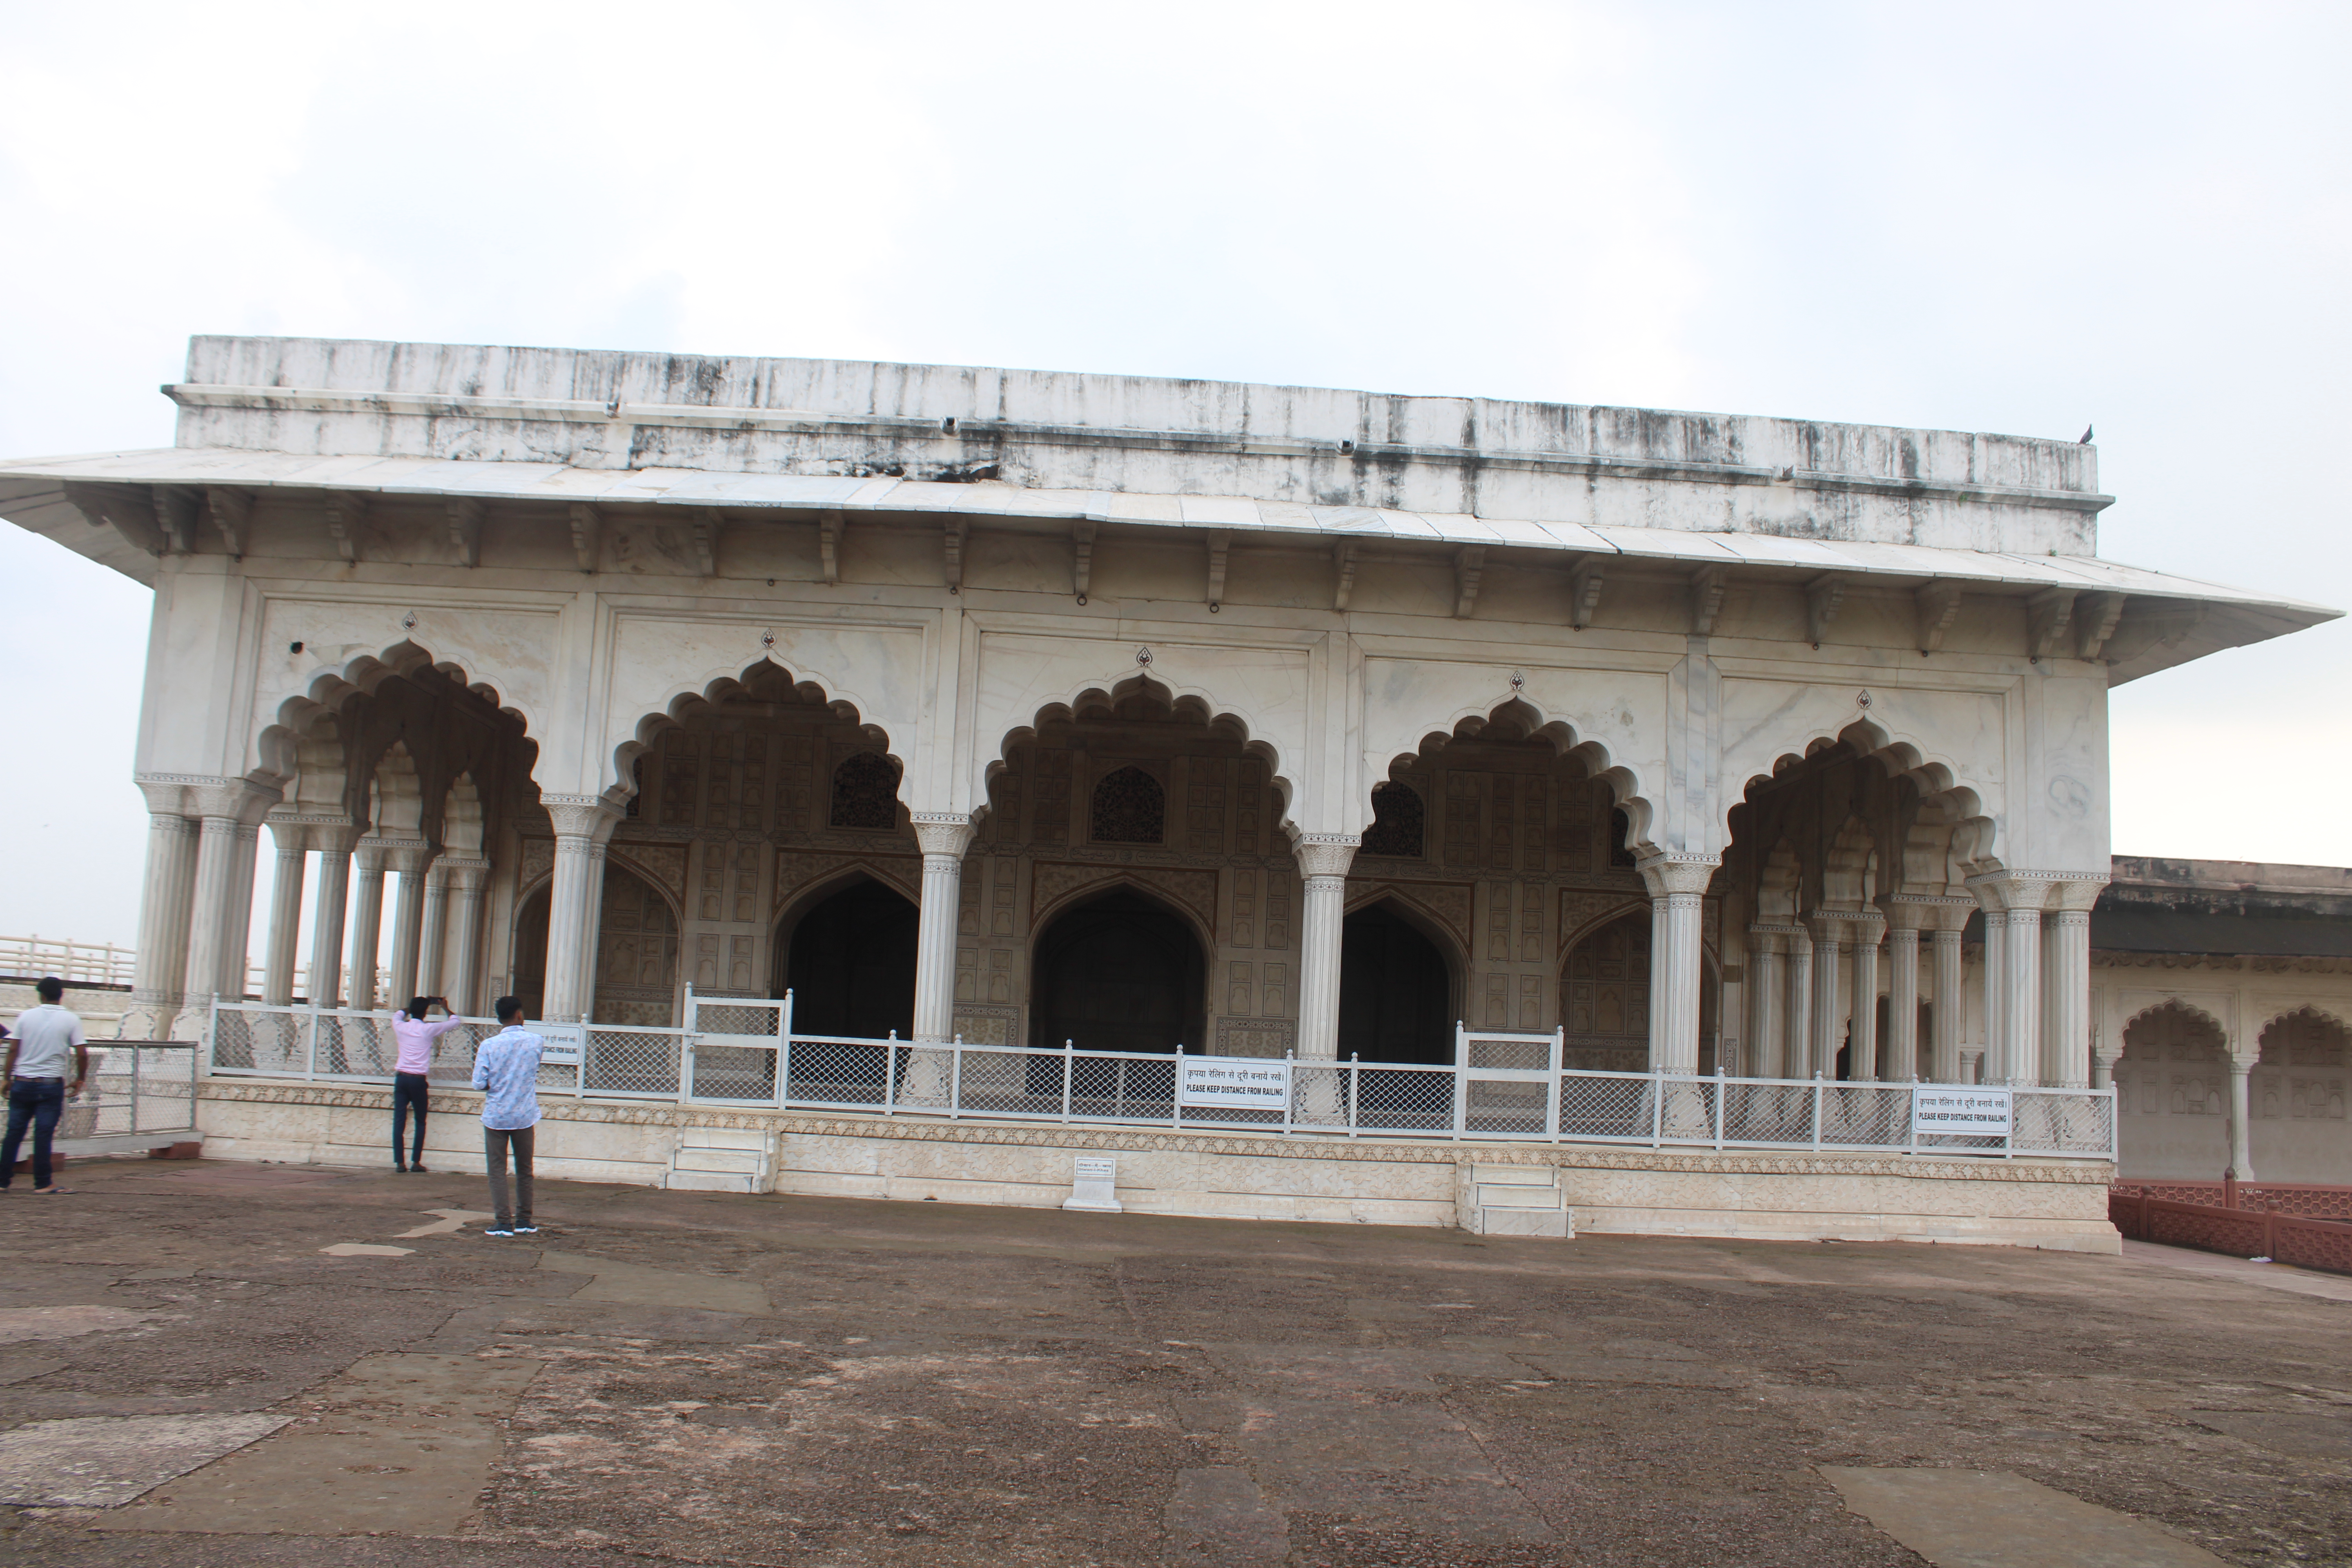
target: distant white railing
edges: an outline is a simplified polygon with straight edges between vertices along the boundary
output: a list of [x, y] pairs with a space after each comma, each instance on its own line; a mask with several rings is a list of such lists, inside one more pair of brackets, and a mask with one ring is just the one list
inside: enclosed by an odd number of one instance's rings
[[135, 954], [133, 949], [113, 945], [36, 937], [0, 937], [0, 974], [35, 979], [53, 975], [70, 984], [123, 986], [131, 985]]
[[[1433, 1065], [1144, 1054], [802, 1035], [791, 1030], [792, 999], [698, 998], [688, 990], [685, 1027], [529, 1024], [548, 1041], [539, 1080], [542, 1091], [590, 1099], [1304, 1134], [1702, 1148], [2116, 1158], [2115, 1091], [1765, 1079], [1562, 1069], [1559, 1037], [1457, 1031], [1455, 1064]], [[206, 1055], [213, 1074], [385, 1081], [397, 1054], [389, 1013], [222, 1003], [215, 1006]], [[490, 1019], [469, 1019], [440, 1037], [430, 1078], [452, 1087], [469, 1082], [476, 1046], [498, 1028]], [[1953, 1132], [1953, 1096], [1975, 1107], [1983, 1130]]]

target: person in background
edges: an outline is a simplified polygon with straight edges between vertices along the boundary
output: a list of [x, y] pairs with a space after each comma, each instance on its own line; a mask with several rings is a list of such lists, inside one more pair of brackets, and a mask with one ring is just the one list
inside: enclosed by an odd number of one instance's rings
[[[393, 1101], [394, 1110], [393, 1148], [395, 1172], [426, 1173], [421, 1156], [425, 1146], [429, 1094], [429, 1075], [438, 1037], [459, 1025], [446, 998], [416, 996], [411, 999], [406, 1009], [394, 1014], [394, 1027], [397, 1047]], [[402, 1159], [403, 1136], [412, 1108], [415, 1113], [415, 1131], [411, 1154], [405, 1165]], [[425, 1022], [425, 1013], [436, 1005], [446, 1014], [440, 1022]]]
[[[524, 1009], [517, 997], [499, 997], [493, 1011], [503, 1029], [478, 1047], [471, 1087], [485, 1093], [481, 1120], [485, 1129], [485, 1152], [495, 1218], [484, 1234], [494, 1238], [538, 1233], [532, 1219], [534, 1131], [541, 1115], [535, 1089], [544, 1039], [521, 1028]], [[515, 1170], [515, 1203], [509, 1206], [506, 1163], [510, 1152]]]
[[[89, 1054], [81, 1019], [60, 1005], [64, 987], [61, 980], [51, 975], [37, 982], [39, 1005], [19, 1015], [16, 1037], [7, 1041], [6, 1066], [8, 1109], [5, 1145], [0, 1147], [0, 1190], [8, 1187], [28, 1123], [32, 1131], [34, 1192], [46, 1196], [68, 1193], [53, 1180], [52, 1151], [55, 1130], [68, 1096], [79, 1097], [88, 1075]], [[73, 1072], [69, 1090], [64, 1075], [70, 1058]]]

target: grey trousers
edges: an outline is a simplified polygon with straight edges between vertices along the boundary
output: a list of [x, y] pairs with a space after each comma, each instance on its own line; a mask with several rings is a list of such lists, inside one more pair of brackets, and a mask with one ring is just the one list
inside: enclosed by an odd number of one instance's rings
[[[532, 1215], [535, 1128], [503, 1130], [485, 1128], [485, 1151], [493, 1209], [499, 1223], [528, 1222]], [[512, 1153], [518, 1204], [510, 1209], [509, 1203], [507, 1163], [509, 1148]]]

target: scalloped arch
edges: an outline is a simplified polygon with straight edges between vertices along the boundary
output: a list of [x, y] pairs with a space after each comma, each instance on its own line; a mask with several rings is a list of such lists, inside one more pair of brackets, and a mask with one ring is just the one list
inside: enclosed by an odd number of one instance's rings
[[2169, 995], [2141, 1007], [2123, 1019], [2117, 1028], [2117, 1036], [2126, 1051], [2129, 1047], [2128, 1034], [2133, 1026], [2158, 1014], [2172, 1011], [2200, 1020], [2212, 1028], [2219, 1037], [2222, 1047], [2226, 1052], [2231, 1039], [2231, 1032], [2219, 1017], [2203, 1006], [2183, 995]]
[[454, 659], [436, 657], [432, 650], [406, 638], [372, 654], [359, 653], [336, 663], [320, 663], [299, 679], [299, 690], [281, 700], [273, 717], [257, 731], [250, 763], [253, 772], [281, 784], [299, 772], [295, 748], [319, 718], [333, 717], [352, 696], [372, 695], [386, 679], [429, 668], [522, 722], [527, 737], [534, 729], [534, 717], [525, 707], [507, 700], [498, 686], [476, 679], [466, 666]]
[[1561, 963], [1582, 942], [1601, 931], [1634, 914], [1647, 915], [1652, 906], [1647, 900], [1628, 895], [1626, 900], [1589, 917], [1570, 931], [1559, 946], [1559, 957]]
[[1898, 733], [1866, 714], [1833, 731], [1818, 726], [1799, 743], [1799, 749], [1775, 754], [1769, 773], [1753, 773], [1741, 783], [1736, 793], [1727, 790], [1724, 828], [1729, 837], [1728, 812], [1745, 803], [1759, 786], [1768, 786], [1811, 757], [1841, 743], [1850, 745], [1863, 760], [1877, 762], [1892, 776], [1910, 779], [1919, 790], [1923, 802], [1943, 805], [1952, 819], [1952, 858], [1975, 868], [1997, 868], [1998, 824], [1986, 811], [1977, 789], [1963, 781], [1963, 767], [1957, 759], [1930, 748], [1915, 736]]
[[2306, 1001], [2289, 1006], [2283, 1006], [2265, 1016], [2252, 1033], [2258, 1044], [2273, 1026], [2289, 1019], [2305, 1016], [2332, 1025], [2352, 1042], [2352, 1008], [2336, 1008], [2325, 1002]]
[[1015, 725], [1002, 735], [994, 758], [982, 757], [975, 819], [988, 810], [988, 786], [1009, 764], [1010, 751], [1016, 743], [1034, 740], [1041, 724], [1074, 720], [1094, 706], [1110, 707], [1136, 694], [1149, 695], [1167, 704], [1174, 714], [1212, 727], [1228, 721], [1240, 731], [1244, 752], [1265, 763], [1281, 807], [1276, 826], [1289, 826], [1292, 804], [1297, 796], [1297, 783], [1288, 773], [1278, 744], [1265, 738], [1263, 726], [1252, 723], [1252, 715], [1241, 708], [1222, 704], [1205, 689], [1163, 680], [1155, 673], [1137, 673], [1113, 682], [1087, 679], [1058, 700], [1039, 706], [1026, 723]]
[[1139, 879], [1129, 868], [1106, 866], [1104, 876], [1069, 888], [1055, 895], [1048, 903], [1034, 910], [1029, 928], [1028, 959], [1034, 965], [1038, 941], [1052, 923], [1071, 910], [1113, 890], [1124, 889], [1139, 893], [1180, 919], [1201, 944], [1205, 974], [1213, 972], [1217, 951], [1216, 935], [1201, 914], [1162, 888]]
[[[1475, 701], [1458, 706], [1441, 726], [1423, 731], [1415, 752], [1396, 753], [1388, 763], [1389, 779], [1426, 753], [1465, 737], [1459, 734], [1462, 724], [1475, 720], [1485, 728], [1507, 714], [1527, 724], [1528, 740], [1545, 740], [1553, 745], [1558, 755], [1580, 761], [1592, 778], [1610, 784], [1614, 805], [1627, 812], [1629, 822], [1628, 844], [1638, 848], [1655, 850], [1650, 833], [1658, 817], [1656, 805], [1643, 793], [1644, 787], [1635, 769], [1616, 760], [1605, 742], [1580, 734], [1570, 721], [1550, 716], [1537, 701], [1522, 693], [1494, 702]], [[1371, 820], [1370, 793], [1369, 780], [1358, 805], [1362, 818], [1356, 828], [1360, 833]]]
[[796, 692], [814, 691], [836, 718], [857, 726], [863, 735], [899, 765], [901, 796], [904, 800], [908, 759], [893, 751], [891, 738], [881, 725], [865, 721], [866, 705], [810, 671], [795, 671], [772, 653], [730, 668], [728, 664], [716, 665], [692, 677], [672, 681], [656, 707], [643, 710], [632, 724], [630, 735], [614, 745], [605, 759], [600, 793], [616, 805], [634, 795], [633, 764], [649, 751], [663, 730], [683, 726], [698, 707], [716, 704], [763, 667], [773, 668], [792, 682]]

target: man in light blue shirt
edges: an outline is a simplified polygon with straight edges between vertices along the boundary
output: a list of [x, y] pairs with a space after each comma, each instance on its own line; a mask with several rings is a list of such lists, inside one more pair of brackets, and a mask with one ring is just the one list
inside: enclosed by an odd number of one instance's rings
[[[495, 1219], [485, 1234], [495, 1238], [538, 1233], [532, 1218], [534, 1131], [541, 1115], [535, 1089], [544, 1039], [521, 1028], [524, 1007], [516, 997], [499, 997], [493, 1012], [503, 1029], [478, 1047], [471, 1086], [486, 1094], [481, 1117], [485, 1131], [485, 1152]], [[509, 1152], [514, 1163], [516, 1204], [509, 1208], [507, 1169]]]

